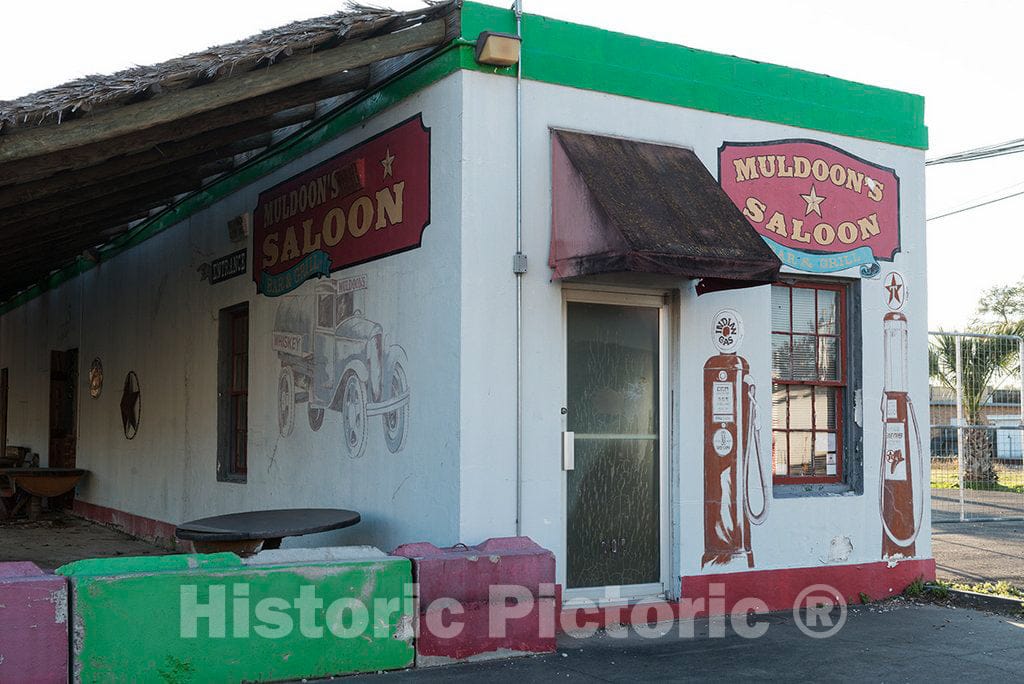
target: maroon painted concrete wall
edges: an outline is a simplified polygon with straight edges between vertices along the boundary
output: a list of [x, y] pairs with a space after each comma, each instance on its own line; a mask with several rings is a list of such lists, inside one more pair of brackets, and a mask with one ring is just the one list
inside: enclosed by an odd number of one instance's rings
[[[457, 661], [555, 651], [555, 556], [526, 537], [491, 538], [478, 545], [439, 548], [429, 543], [405, 544], [392, 553], [413, 560], [413, 580], [419, 585], [416, 597], [418, 622], [416, 638], [417, 666], [436, 665]], [[516, 597], [493, 601], [492, 590], [500, 586], [508, 587], [507, 593]]]
[[35, 564], [28, 562], [0, 563], [0, 682], [32, 682], [36, 684], [68, 681], [68, 590], [65, 578], [43, 573]]
[[158, 545], [188, 553], [192, 551], [191, 542], [177, 541], [174, 535], [176, 528], [174, 524], [137, 515], [123, 511], [75, 499], [72, 512], [86, 519], [113, 526], [132, 536], [157, 543]]

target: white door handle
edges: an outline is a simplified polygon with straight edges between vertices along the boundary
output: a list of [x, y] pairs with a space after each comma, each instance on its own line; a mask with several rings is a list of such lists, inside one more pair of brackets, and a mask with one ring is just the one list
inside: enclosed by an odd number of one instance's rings
[[574, 460], [574, 432], [570, 431], [563, 431], [562, 436], [562, 464], [563, 470], [568, 471], [573, 470], [575, 465]]

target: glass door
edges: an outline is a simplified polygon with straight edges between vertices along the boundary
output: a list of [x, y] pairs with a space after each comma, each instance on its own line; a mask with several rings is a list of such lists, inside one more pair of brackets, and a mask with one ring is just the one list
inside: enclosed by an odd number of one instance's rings
[[567, 430], [573, 433], [574, 465], [567, 473], [567, 589], [658, 584], [662, 582], [661, 325], [661, 306], [639, 306], [571, 301], [567, 305]]

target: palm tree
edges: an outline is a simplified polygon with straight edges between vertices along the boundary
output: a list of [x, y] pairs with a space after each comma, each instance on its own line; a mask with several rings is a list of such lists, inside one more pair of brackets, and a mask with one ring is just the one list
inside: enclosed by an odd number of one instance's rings
[[[960, 337], [962, 398], [964, 424], [968, 426], [984, 425], [982, 411], [990, 399], [996, 384], [1004, 378], [1019, 373], [1020, 364], [1018, 344], [1005, 338], [991, 337]], [[998, 474], [995, 468], [992, 430], [985, 428], [973, 427], [963, 431], [964, 481], [994, 484], [998, 482]], [[956, 363], [956, 335], [940, 333], [932, 337], [929, 348], [929, 375], [955, 394], [957, 390]], [[990, 325], [977, 332], [993, 335], [1020, 335], [1024, 330], [1024, 323], [1006, 324]]]

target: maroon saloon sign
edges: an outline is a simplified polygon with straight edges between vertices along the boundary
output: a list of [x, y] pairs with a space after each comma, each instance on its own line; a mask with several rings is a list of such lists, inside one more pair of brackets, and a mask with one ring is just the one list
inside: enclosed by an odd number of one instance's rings
[[720, 180], [722, 188], [785, 265], [801, 270], [815, 272], [833, 272], [859, 266], [863, 276], [875, 276], [881, 269], [876, 261], [891, 261], [900, 250], [899, 197], [899, 179], [894, 170], [855, 156], [843, 150], [819, 141], [798, 139], [761, 142], [725, 142], [719, 150]]
[[429, 222], [430, 131], [423, 124], [420, 114], [360, 144], [261, 193], [254, 214], [254, 242], [253, 277], [259, 292], [267, 296], [277, 296], [291, 291], [310, 278], [322, 277], [340, 269], [419, 247], [423, 231]]

